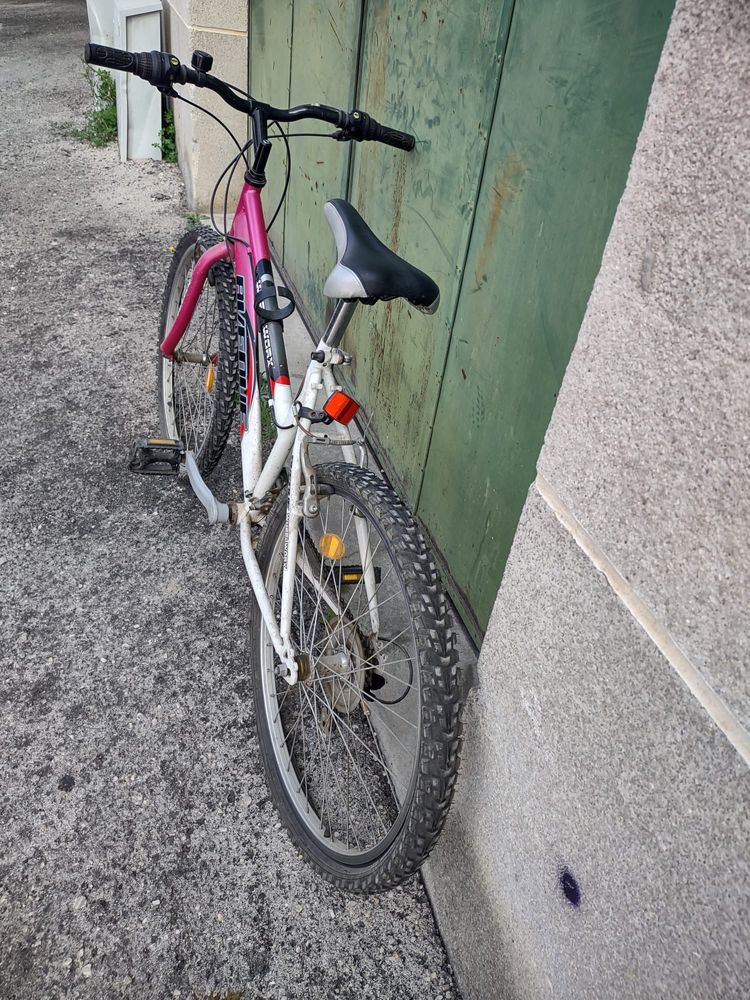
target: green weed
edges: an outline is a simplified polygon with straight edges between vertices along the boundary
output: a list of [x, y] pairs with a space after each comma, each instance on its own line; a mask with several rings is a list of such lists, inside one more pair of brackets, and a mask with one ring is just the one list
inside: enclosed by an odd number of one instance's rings
[[275, 439], [276, 433], [272, 414], [270, 409], [269, 400], [269, 391], [267, 385], [263, 384], [260, 393], [261, 425], [262, 443], [272, 443]]
[[163, 161], [170, 163], [177, 163], [177, 157], [176, 135], [175, 131], [174, 116], [173, 111], [169, 110], [164, 113], [163, 124], [159, 134], [159, 142], [154, 144], [156, 148], [160, 149]]
[[113, 141], [117, 136], [116, 88], [114, 79], [107, 71], [101, 69], [92, 71], [90, 67], [86, 67], [85, 74], [92, 91], [95, 103], [94, 109], [88, 113], [84, 127], [73, 134], [78, 138], [88, 142], [97, 147], [103, 146]]
[[[276, 430], [269, 402], [269, 391], [265, 376], [261, 376], [259, 391], [261, 422], [261, 438], [264, 448], [272, 444], [276, 438]], [[235, 405], [239, 402], [239, 391], [235, 397]]]

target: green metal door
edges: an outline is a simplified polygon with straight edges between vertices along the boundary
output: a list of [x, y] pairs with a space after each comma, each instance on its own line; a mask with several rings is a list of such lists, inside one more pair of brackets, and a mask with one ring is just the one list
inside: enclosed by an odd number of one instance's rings
[[360, 309], [347, 340], [355, 359], [352, 381], [372, 420], [370, 430], [387, 469], [405, 500], [416, 506], [430, 439], [474, 215], [512, 7], [512, 0], [466, 0], [458, 4], [390, 2], [367, 3], [357, 104], [380, 120], [416, 135], [416, 150], [408, 156], [379, 144], [363, 144], [355, 150], [349, 198], [383, 241], [431, 275], [441, 287], [442, 303], [437, 315], [427, 318], [401, 300]]
[[[321, 289], [335, 251], [321, 208], [327, 197], [348, 196], [382, 240], [432, 275], [442, 288], [438, 315], [426, 318], [401, 301], [361, 308], [346, 340], [356, 359], [350, 376], [385, 468], [432, 538], [447, 584], [477, 641], [487, 623], [552, 409], [582, 318], [626, 177], [674, 0], [472, 0], [415, 4], [402, 0], [341, 0], [332, 6], [315, 0], [253, 0], [251, 7], [251, 80], [256, 95], [273, 103], [311, 101], [364, 108], [380, 120], [417, 135], [417, 150], [408, 155], [374, 144], [348, 147], [328, 141], [300, 140], [286, 209], [271, 236], [308, 313], [321, 325], [326, 308]], [[278, 149], [269, 205], [282, 188]]]
[[[255, 98], [278, 107], [289, 106], [293, 16], [295, 4], [293, 0], [249, 0], [249, 72], [250, 90]], [[274, 147], [267, 187], [264, 192], [264, 203], [269, 219], [282, 194], [285, 175], [283, 161], [282, 145], [279, 141]], [[272, 230], [272, 238], [277, 252], [282, 260], [284, 252], [284, 223], [287, 207], [285, 203]]]
[[434, 542], [452, 586], [453, 594], [477, 639], [486, 626], [563, 375], [579, 329], [629, 167], [673, 5], [671, 0], [632, 0], [603, 3], [598, 0], [516, 0], [468, 257], [463, 275], [447, 361], [417, 511]]
[[[334, 5], [326, 5], [317, 0], [253, 0], [250, 6], [250, 77], [253, 96], [279, 107], [314, 102], [350, 108], [354, 99], [362, 12], [361, 0], [340, 0]], [[293, 277], [307, 311], [320, 320], [325, 310], [322, 289], [330, 262], [332, 242], [321, 206], [330, 197], [346, 197], [351, 148], [325, 139], [307, 138], [301, 141], [289, 140], [293, 166], [289, 194], [269, 234], [280, 260]], [[286, 162], [284, 144], [275, 138], [264, 202], [270, 220], [284, 187]], [[290, 132], [324, 132], [323, 127], [307, 122], [288, 128]], [[269, 136], [274, 139], [278, 134], [272, 129]]]
[[[295, 278], [295, 285], [313, 316], [323, 320], [326, 304], [321, 290], [332, 261], [332, 238], [322, 210], [325, 201], [333, 197], [346, 197], [349, 161], [352, 151], [349, 145], [318, 138], [290, 139], [294, 168], [292, 182], [294, 186], [284, 224], [284, 265]], [[290, 103], [294, 105], [309, 102], [327, 103], [336, 107], [349, 108], [353, 106], [362, 4], [357, 0], [342, 0], [326, 6], [324, 17], [318, 16], [321, 6], [319, 0], [295, 0], [290, 87]], [[309, 122], [289, 130], [313, 132], [330, 131]]]

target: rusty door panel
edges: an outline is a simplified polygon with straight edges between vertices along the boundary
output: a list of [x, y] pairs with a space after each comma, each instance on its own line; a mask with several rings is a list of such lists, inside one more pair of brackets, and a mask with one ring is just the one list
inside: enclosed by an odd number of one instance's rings
[[598, 1], [517, 0], [472, 236], [417, 513], [433, 539], [458, 602], [477, 639], [487, 623], [560, 384], [579, 329], [629, 167], [673, 5], [672, 0]]
[[[331, 197], [345, 197], [351, 146], [328, 139], [301, 138], [290, 140], [293, 162], [292, 178], [287, 201], [284, 262], [309, 313], [323, 325], [325, 306], [322, 290], [326, 276], [335, 262], [335, 249], [330, 230], [323, 213], [323, 204]], [[339, 0], [333, 5], [317, 0], [295, 0], [292, 45], [290, 101], [292, 105], [315, 102], [348, 109], [353, 107], [361, 15], [361, 0]], [[317, 122], [303, 122], [298, 126], [290, 125], [290, 131], [331, 132], [332, 128]]]
[[402, 0], [367, 3], [357, 104], [383, 122], [416, 134], [417, 150], [409, 155], [377, 144], [363, 144], [355, 149], [350, 198], [374, 231], [387, 244], [435, 278], [443, 297], [437, 315], [427, 318], [401, 301], [361, 308], [346, 341], [356, 356], [351, 378], [366, 411], [373, 413], [371, 430], [387, 468], [403, 496], [414, 504], [422, 477], [472, 222], [512, 5], [496, 0], [466, 0], [459, 4], [415, 4]]
[[[251, 0], [249, 14], [249, 30], [250, 34], [249, 53], [250, 62], [248, 78], [252, 95], [257, 99], [278, 106], [288, 106], [294, 0]], [[284, 158], [283, 145], [279, 142], [274, 147], [268, 169], [268, 181], [264, 194], [264, 207], [269, 221], [283, 190], [284, 178]], [[282, 260], [284, 255], [284, 234], [285, 206], [281, 211], [270, 233], [271, 239]]]

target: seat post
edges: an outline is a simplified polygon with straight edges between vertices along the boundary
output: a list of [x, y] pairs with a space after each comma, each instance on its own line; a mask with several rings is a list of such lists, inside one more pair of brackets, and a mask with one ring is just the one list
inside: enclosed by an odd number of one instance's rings
[[341, 341], [348, 326], [352, 316], [358, 304], [358, 300], [350, 300], [338, 299], [334, 311], [323, 337], [323, 340], [328, 347], [334, 348], [338, 346]]

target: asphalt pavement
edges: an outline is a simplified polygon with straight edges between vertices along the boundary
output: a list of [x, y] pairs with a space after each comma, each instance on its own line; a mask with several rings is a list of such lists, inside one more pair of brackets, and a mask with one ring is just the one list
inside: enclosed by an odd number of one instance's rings
[[[157, 429], [155, 362], [159, 303], [173, 245], [187, 224], [179, 168], [155, 162], [120, 163], [115, 145], [97, 150], [69, 136], [69, 122], [81, 124], [91, 100], [79, 60], [88, 29], [83, 1], [11, 3], [0, 1], [0, 201], [4, 237], [0, 247], [0, 327], [5, 358], [0, 379], [0, 799], [0, 1000], [72, 998], [192, 998], [237, 991], [246, 1000], [281, 998], [454, 998], [458, 995], [421, 881], [375, 898], [348, 897], [322, 882], [294, 853], [268, 797], [255, 740], [249, 669], [249, 589], [232, 529], [211, 529], [190, 490], [173, 480], [129, 475], [127, 453], [136, 434]], [[236, 439], [211, 482], [223, 498], [239, 495]]]

